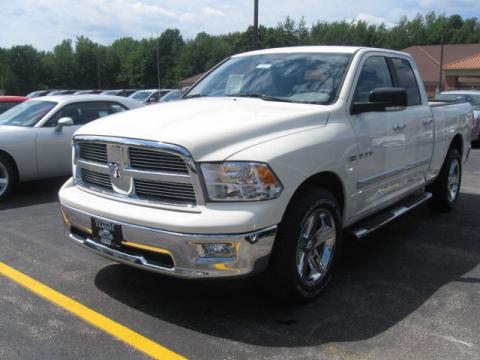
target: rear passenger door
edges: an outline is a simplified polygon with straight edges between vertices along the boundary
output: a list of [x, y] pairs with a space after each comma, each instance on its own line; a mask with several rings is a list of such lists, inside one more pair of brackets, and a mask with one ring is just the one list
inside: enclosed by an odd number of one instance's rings
[[[71, 143], [74, 132], [82, 126], [92, 121], [105, 116], [126, 110], [128, 109], [120, 104], [115, 102], [99, 101], [84, 102], [74, 103], [66, 105], [53, 115], [43, 127], [36, 129], [36, 139], [37, 161], [38, 171], [41, 177], [65, 176], [71, 173]], [[59, 131], [55, 130], [59, 118], [68, 117], [72, 118], [74, 125], [64, 127]]]
[[[400, 115], [394, 123], [394, 130], [397, 123], [405, 128], [395, 131], [397, 136], [401, 134], [405, 139], [405, 169], [406, 175], [404, 178], [406, 191], [421, 184], [425, 181], [426, 174], [433, 152], [433, 116], [426, 99], [422, 100], [419, 85], [412, 66], [408, 58], [392, 57], [389, 59], [393, 74], [396, 87], [404, 88], [407, 92], [408, 105], [406, 109], [396, 115]], [[389, 115], [396, 116], [393, 112]]]

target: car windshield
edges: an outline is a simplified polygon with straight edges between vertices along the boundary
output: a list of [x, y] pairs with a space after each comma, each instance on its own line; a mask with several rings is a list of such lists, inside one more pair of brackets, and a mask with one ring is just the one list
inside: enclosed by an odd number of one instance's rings
[[14, 107], [0, 115], [0, 125], [4, 125], [24, 127], [29, 127], [33, 126], [47, 114], [50, 110], [54, 108], [57, 104], [56, 102], [48, 101], [41, 101], [31, 100], [22, 103]]
[[329, 53], [303, 53], [289, 54], [281, 53], [279, 54], [268, 54], [234, 57], [226, 61], [200, 81], [185, 97], [222, 97], [226, 96], [255, 97], [269, 101], [279, 101], [316, 104], [329, 104], [335, 101], [342, 81], [346, 72], [351, 56], [347, 54]]
[[179, 90], [175, 90], [173, 91], [172, 91], [163, 96], [160, 100], [161, 102], [168, 101], [172, 101], [177, 99], [181, 96], [181, 92]]
[[146, 99], [154, 92], [152, 91], [142, 90], [144, 91], [138, 91], [130, 95], [129, 97], [133, 99], [141, 101]]
[[119, 90], [109, 90], [101, 92], [102, 95], [117, 95], [119, 92]]

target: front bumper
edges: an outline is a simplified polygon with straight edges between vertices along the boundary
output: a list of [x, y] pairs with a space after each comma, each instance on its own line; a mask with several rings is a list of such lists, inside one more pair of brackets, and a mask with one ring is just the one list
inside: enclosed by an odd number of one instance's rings
[[[185, 278], [213, 278], [243, 276], [256, 273], [265, 269], [272, 249], [276, 233], [277, 226], [273, 226], [252, 232], [236, 234], [195, 234], [179, 233], [126, 223], [88, 213], [62, 203], [62, 210], [66, 231], [67, 238], [84, 247], [94, 252], [117, 262], [168, 275]], [[111, 246], [103, 244], [93, 238], [91, 221], [93, 217], [103, 219], [122, 226], [123, 241], [120, 246]], [[208, 257], [199, 250], [203, 244], [228, 244], [234, 249], [231, 257]]]

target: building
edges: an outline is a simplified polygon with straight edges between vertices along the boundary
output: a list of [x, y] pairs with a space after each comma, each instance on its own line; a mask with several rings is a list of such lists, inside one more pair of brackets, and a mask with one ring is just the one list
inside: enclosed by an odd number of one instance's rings
[[466, 89], [480, 89], [480, 53], [468, 57], [448, 64], [443, 67], [446, 80], [446, 89], [455, 89], [459, 88]]
[[180, 89], [186, 87], [191, 86], [202, 77], [205, 73], [206, 72], [198, 74], [197, 74], [191, 77], [184, 79], [183, 80], [179, 82], [179, 87]]
[[[433, 96], [437, 90], [439, 84], [440, 68], [440, 63], [441, 45], [429, 45], [425, 46], [412, 46], [402, 50], [412, 55], [416, 62], [424, 82], [425, 87], [429, 96]], [[444, 45], [443, 64], [447, 66], [458, 61], [480, 54], [480, 44], [450, 44]], [[457, 78], [458, 82], [454, 83], [451, 78], [448, 84], [446, 72], [442, 73], [442, 85], [443, 89], [450, 89], [452, 85], [456, 85], [455, 88], [470, 88], [476, 84], [466, 80], [462, 75]]]

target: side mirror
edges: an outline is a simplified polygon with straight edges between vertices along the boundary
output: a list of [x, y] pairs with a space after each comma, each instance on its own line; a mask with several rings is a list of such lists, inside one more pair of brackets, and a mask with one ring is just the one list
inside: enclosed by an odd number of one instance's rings
[[147, 103], [154, 103], [158, 101], [154, 98], [154, 97], [150, 97], [147, 101]]
[[353, 102], [351, 109], [351, 114], [357, 114], [365, 112], [380, 112], [390, 110], [389, 108], [394, 108], [398, 111], [398, 108], [403, 108], [407, 106], [407, 93], [405, 89], [401, 88], [378, 88], [371, 91], [369, 95], [369, 101], [365, 103], [366, 102]]
[[64, 117], [59, 119], [56, 126], [55, 131], [59, 132], [66, 126], [73, 126], [74, 124], [73, 119], [69, 117]]

